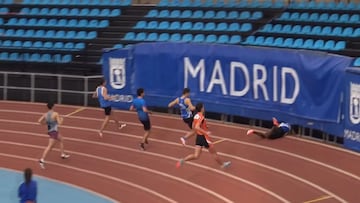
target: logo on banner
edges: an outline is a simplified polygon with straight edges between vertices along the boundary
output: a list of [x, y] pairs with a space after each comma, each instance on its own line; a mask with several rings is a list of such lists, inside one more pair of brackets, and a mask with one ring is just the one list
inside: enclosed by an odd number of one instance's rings
[[109, 63], [110, 71], [109, 69], [110, 79], [110, 84], [112, 88], [117, 89], [121, 89], [125, 87], [126, 85], [126, 70], [125, 66], [126, 58], [109, 58]]
[[355, 124], [359, 124], [360, 122], [360, 84], [352, 83], [350, 83], [350, 96], [349, 100], [350, 100], [349, 110], [349, 114], [351, 123]]

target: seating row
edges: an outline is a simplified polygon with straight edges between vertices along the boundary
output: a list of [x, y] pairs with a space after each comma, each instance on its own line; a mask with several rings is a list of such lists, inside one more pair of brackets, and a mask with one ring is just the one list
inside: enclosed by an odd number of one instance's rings
[[87, 5], [106, 6], [127, 6], [131, 5], [131, 0], [23, 0], [23, 4], [38, 5]]
[[13, 4], [13, 0], [0, 0], [0, 4], [5, 4], [6, 5]]
[[360, 9], [360, 4], [355, 3], [353, 2], [345, 3], [345, 1], [339, 1], [338, 3], [331, 1], [332, 2], [318, 1], [320, 2], [314, 1], [302, 1], [300, 2], [294, 1], [290, 3], [289, 8], [298, 9], [314, 9], [325, 10], [323, 9], [330, 10], [355, 10]]
[[66, 42], [68, 43], [60, 42], [38, 41], [34, 42], [30, 41], [21, 41], [17, 40], [15, 41], [9, 40], [1, 41], [0, 39], [0, 47], [11, 48], [16, 48], [35, 49], [40, 49], [59, 50], [81, 50], [85, 48], [85, 43], [79, 42], [80, 43]]
[[159, 33], [146, 33], [142, 32], [138, 33], [130, 32], [125, 35], [124, 40], [143, 41], [174, 41], [193, 42], [197, 42], [218, 43], [225, 43], [236, 44], [241, 42], [241, 36], [239, 35], [223, 35], [217, 36], [213, 34], [208, 35], [200, 34], [182, 34], [182, 35], [178, 33], [173, 34], [165, 33], [157, 34]]
[[5, 61], [16, 61], [35, 62], [47, 62], [66, 63], [70, 63], [72, 60], [72, 56], [68, 54], [49, 54], [29, 53], [19, 53], [15, 52], [11, 53], [7, 52], [1, 52], [0, 55], [0, 60]]
[[4, 7], [0, 7], [0, 14], [5, 14], [9, 12], [9, 9]]
[[305, 12], [301, 13], [297, 12], [290, 13], [292, 12], [285, 12], [277, 19], [281, 20], [294, 21], [306, 21], [319, 22], [340, 23], [360, 23], [360, 15], [358, 14], [344, 14], [332, 13], [334, 14], [326, 13], [311, 13]]
[[288, 25], [274, 24], [276, 25], [270, 24], [266, 24], [262, 29], [262, 31], [266, 32], [275, 33], [285, 33], [296, 34], [317, 35], [327, 35], [332, 36], [353, 37], [360, 37], [360, 28], [345, 27], [345, 28], [338, 26], [334, 27], [328, 26], [321, 26], [299, 25]]
[[26, 7], [21, 9], [20, 13], [23, 14], [28, 15], [32, 15], [53, 16], [82, 16], [103, 17], [113, 17], [120, 16], [121, 14], [121, 10], [119, 9], [99, 9], [95, 8], [93, 9], [85, 8], [81, 9], [75, 8], [69, 9], [71, 8], [29, 8]]
[[262, 18], [264, 14], [260, 11], [251, 12], [249, 11], [218, 11], [210, 10], [206, 11], [198, 10], [193, 11], [189, 10], [179, 11], [181, 10], [160, 10], [152, 9], [154, 10], [150, 10], [146, 17], [159, 18], [194, 18], [213, 19], [211, 18], [218, 19], [248, 19], [257, 20]]
[[272, 1], [253, 0], [251, 1], [243, 0], [239, 1], [235, 0], [227, 0], [229, 1], [221, 0], [216, 0], [218, 1], [210, 0], [205, 0], [204, 2], [201, 0], [181, 0], [183, 1], [177, 0], [161, 0], [158, 5], [158, 6], [167, 7], [228, 7], [247, 8], [245, 7], [252, 8], [281, 8], [285, 6], [285, 1], [281, 0], [278, 0], [273, 3]]
[[[52, 27], [71, 27], [92, 28], [104, 28], [108, 26], [110, 21], [106, 20], [94, 20], [96, 19], [91, 20], [81, 19], [82, 20], [72, 19], [47, 19], [43, 18], [39, 19], [33, 18], [28, 19], [26, 18], [10, 18], [6, 24], [6, 25], [17, 26], [36, 26], [43, 27], [41, 26]], [[0, 20], [0, 24], [1, 26], [1, 22]]]
[[345, 41], [344, 41], [324, 40], [321, 39], [317, 40], [310, 39], [294, 38], [272, 37], [256, 36], [250, 36], [242, 43], [245, 44], [251, 45], [268, 46], [283, 47], [292, 48], [313, 49], [318, 50], [340, 50], [344, 49], [346, 44]]
[[135, 26], [134, 28], [139, 29], [154, 29], [175, 30], [195, 30], [216, 31], [234, 31], [247, 32], [252, 30], [252, 24], [248, 23], [238, 24], [240, 23], [216, 23], [210, 22], [206, 23], [200, 22], [182, 22], [174, 21], [176, 22], [160, 21], [162, 22], [154, 21], [149, 21], [151, 22], [143, 21], [139, 21]]
[[57, 30], [59, 31], [53, 30], [37, 30], [29, 29], [31, 30], [17, 29], [0, 29], [0, 36], [10, 37], [29, 38], [42, 38], [63, 39], [94, 39], [98, 36], [96, 31], [88, 31], [90, 32], [84, 31], [73, 31]]

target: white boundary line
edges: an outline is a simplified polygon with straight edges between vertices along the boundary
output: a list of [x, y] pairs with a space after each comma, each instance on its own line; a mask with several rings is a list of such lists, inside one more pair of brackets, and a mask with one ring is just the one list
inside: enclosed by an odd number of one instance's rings
[[[313, 159], [309, 158], [293, 153], [282, 150], [272, 148], [265, 146], [260, 145], [242, 141], [234, 140], [235, 139], [226, 138], [228, 142], [229, 142], [246, 145], [249, 146], [266, 150], [275, 152], [289, 156], [293, 157], [316, 164], [335, 171], [342, 174], [349, 176], [355, 179], [360, 181], [360, 177], [354, 174], [336, 167], [330, 165]], [[154, 125], [151, 127], [156, 128], [162, 130], [166, 130], [174, 132], [185, 133], [188, 131], [176, 129], [164, 127]], [[74, 116], [71, 118], [75, 118], [85, 120], [101, 121], [101, 119], [90, 118], [86, 117]], [[34, 124], [33, 122], [19, 121], [8, 120], [4, 119], [0, 119], [0, 121], [7, 122], [23, 123], [22, 122], [29, 124]], [[92, 130], [88, 129], [63, 125], [61, 127], [65, 128], [69, 128], [82, 130], [86, 130], [90, 131]], [[141, 126], [141, 124], [132, 122], [127, 122], [125, 123], [137, 126]], [[224, 139], [223, 137], [215, 136], [211, 136], [218, 139]], [[42, 113], [28, 112], [26, 113], [33, 114], [38, 114], [40, 115]], [[13, 112], [20, 113], [24, 113], [26, 112], [16, 111], [10, 111]], [[0, 112], [2, 111], [1, 109]]]
[[[68, 152], [81, 156], [98, 160], [103, 161], [109, 162], [113, 164], [121, 165], [141, 170], [171, 179], [185, 184], [193, 187], [209, 194], [223, 201], [224, 202], [231, 203], [232, 201], [221, 195], [213, 191], [199, 185], [178, 177], [162, 172], [148, 168], [129, 163], [111, 159], [106, 158], [88, 154], [83, 153], [76, 151], [65, 150]], [[0, 143], [19, 146], [32, 148], [39, 149], [43, 150], [45, 148], [43, 146], [27, 144], [18, 143], [9, 141], [1, 141], [0, 139]], [[58, 149], [53, 149], [56, 151], [61, 151]]]
[[[69, 183], [54, 179], [43, 176], [42, 175], [34, 174], [35, 177], [40, 177], [38, 178], [43, 179], [47, 181], [53, 182], [71, 187], [75, 188], [79, 190], [85, 191], [87, 193], [94, 194], [94, 195], [107, 200], [114, 203], [121, 203], [120, 201], [116, 200], [113, 199], [109, 197], [92, 190]], [[0, 168], [0, 170], [9, 171], [15, 173], [21, 174], [24, 172], [17, 170], [8, 168], [4, 168], [2, 165]]]
[[[85, 173], [98, 176], [102, 178], [105, 178], [114, 181], [119, 182], [144, 191], [149, 193], [162, 199], [167, 202], [176, 203], [176, 201], [169, 198], [157, 192], [150, 189], [136, 184], [119, 178], [117, 178], [99, 173], [92, 171], [62, 164], [60, 164], [55, 162], [47, 161], [48, 164], [51, 164], [56, 166], [65, 168], [70, 169], [84, 173]], [[34, 162], [38, 161], [37, 159], [20, 156], [3, 153], [0, 153], [0, 157], [1, 156], [12, 158], [25, 160], [30, 161], [34, 161]]]
[[[187, 164], [209, 171], [223, 175], [235, 180], [237, 180], [244, 183], [254, 187], [259, 190], [268, 194], [274, 197], [282, 202], [286, 202], [289, 203], [289, 201], [281, 197], [273, 192], [262, 187], [256, 184], [244, 179], [224, 172], [217, 169], [210, 168], [210, 167], [195, 163], [196, 162], [187, 162]], [[73, 138], [64, 138], [67, 140], [84, 143], [98, 145], [102, 146], [115, 148], [133, 152], [138, 153], [143, 153], [157, 157], [158, 157], [174, 161], [174, 162], [179, 160], [178, 159], [174, 157], [156, 153], [145, 151], [141, 151], [131, 148], [105, 143], [100, 143], [98, 142], [79, 139]], [[0, 132], [5, 132], [18, 134], [33, 135], [33, 136], [46, 137], [45, 135], [37, 133], [29, 133], [20, 131], [4, 130], [0, 130]], [[135, 138], [139, 137], [137, 136], [126, 134], [126, 136], [134, 138]], [[159, 140], [153, 139], [150, 140], [157, 141]], [[89, 130], [91, 131], [98, 132], [95, 130]], [[168, 144], [172, 144], [169, 141]], [[162, 141], [165, 142], [167, 141]]]
[[[327, 148], [343, 152], [360, 157], [360, 153], [355, 152], [350, 150], [334, 146], [318, 142], [294, 137], [284, 137], [287, 139], [291, 139], [299, 141], [321, 146]], [[250, 128], [255, 127], [253, 126], [245, 127], [244, 125], [233, 123], [220, 123], [220, 121], [214, 120], [209, 119], [209, 120], [210, 125], [215, 125], [219, 126], [232, 128], [244, 130], [248, 130]], [[45, 105], [44, 103], [20, 102], [22, 101], [10, 101], [0, 100], [0, 103], [18, 104], [37, 105], [37, 106], [42, 105], [46, 106]], [[172, 115], [168, 115], [164, 113], [154, 113], [156, 114], [152, 114], [152, 116], [169, 119], [174, 119], [178, 120], [180, 116]], [[78, 107], [80, 106], [59, 104], [58, 106], [65, 108], [80, 108]], [[87, 110], [90, 110], [101, 111], [101, 109], [94, 107], [86, 107]], [[115, 110], [123, 113], [132, 114], [136, 114], [133, 112], [131, 112], [123, 110]]]

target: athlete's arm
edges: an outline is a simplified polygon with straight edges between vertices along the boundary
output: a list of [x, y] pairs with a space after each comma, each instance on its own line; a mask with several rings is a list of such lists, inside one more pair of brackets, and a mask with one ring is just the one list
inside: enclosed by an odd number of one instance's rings
[[188, 105], [190, 110], [193, 111], [195, 110], [195, 108], [192, 103], [190, 98], [186, 98], [185, 103], [187, 105]]
[[38, 120], [39, 124], [45, 124], [45, 115], [42, 115]]
[[200, 122], [199, 118], [196, 118], [197, 115], [195, 115], [194, 120], [193, 130], [195, 131], [199, 131], [203, 134], [210, 134], [210, 132], [206, 131], [200, 127], [201, 120]]
[[153, 113], [149, 111], [146, 105], [145, 101], [144, 99], [142, 108], [145, 113], [147, 113], [151, 114]]
[[177, 98], [175, 99], [171, 102], [168, 104], [169, 109], [170, 108], [174, 106], [179, 103], [179, 99]]
[[93, 98], [98, 98], [97, 89], [96, 89], [93, 94], [92, 97]]
[[105, 100], [110, 100], [110, 97], [107, 93], [107, 89], [108, 88], [104, 87], [103, 88], [102, 96], [103, 96]]
[[60, 126], [63, 122], [63, 118], [59, 116], [60, 115], [56, 112], [54, 112], [54, 121], [55, 119]]
[[133, 104], [132, 104], [129, 109], [131, 111], [135, 111], [135, 108]]

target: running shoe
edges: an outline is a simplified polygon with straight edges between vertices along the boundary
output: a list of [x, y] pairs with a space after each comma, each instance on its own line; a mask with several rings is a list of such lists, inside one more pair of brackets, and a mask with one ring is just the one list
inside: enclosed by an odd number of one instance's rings
[[68, 154], [62, 154], [61, 157], [63, 159], [67, 159], [71, 156]]
[[180, 168], [183, 164], [184, 163], [184, 159], [180, 159], [176, 164], [176, 168]]
[[224, 169], [229, 167], [231, 164], [231, 162], [229, 161], [225, 162], [224, 162], [221, 167], [222, 168]]
[[125, 124], [120, 124], [119, 122], [119, 128], [118, 126], [119, 130], [120, 130], [127, 126], [127, 124], [123, 123]]
[[41, 168], [41, 169], [45, 169], [45, 162], [41, 160], [39, 160], [39, 164]]
[[181, 137], [180, 139], [183, 146], [184, 145], [185, 146], [186, 145], [186, 141], [185, 137]]
[[145, 144], [149, 144], [148, 139], [146, 139], [145, 142]]
[[143, 151], [145, 151], [145, 147], [144, 143], [141, 143], [140, 145], [140, 149]]
[[103, 135], [102, 131], [99, 131], [99, 135], [102, 139]]
[[247, 135], [250, 135], [254, 133], [254, 130], [253, 129], [249, 129], [247, 132]]

